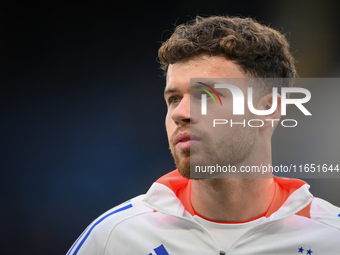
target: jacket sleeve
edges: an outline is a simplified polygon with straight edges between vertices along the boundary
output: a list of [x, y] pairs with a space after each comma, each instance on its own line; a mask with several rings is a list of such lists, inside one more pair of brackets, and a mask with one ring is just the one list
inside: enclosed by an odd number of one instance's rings
[[66, 255], [100, 255], [104, 254], [108, 238], [112, 230], [118, 222], [119, 223], [122, 217], [124, 218], [124, 211], [128, 211], [132, 207], [132, 203], [125, 203], [110, 210], [99, 217], [90, 224], [75, 242], [70, 249]]

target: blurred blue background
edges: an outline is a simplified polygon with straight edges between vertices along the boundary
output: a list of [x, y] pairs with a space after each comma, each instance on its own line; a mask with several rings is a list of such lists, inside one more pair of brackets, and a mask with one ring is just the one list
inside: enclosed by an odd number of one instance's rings
[[[60, 6], [16, 3], [1, 9], [0, 67], [1, 71], [1, 172], [1, 207], [0, 216], [2, 220], [0, 241], [2, 254], [65, 254], [71, 245], [91, 221], [108, 209], [146, 191], [154, 180], [175, 168], [169, 151], [164, 124], [166, 108], [163, 98], [165, 82], [157, 61], [157, 51], [163, 41], [167, 39], [175, 24], [186, 22], [197, 15], [235, 15], [250, 16], [285, 33], [291, 43], [292, 52], [298, 61], [297, 67], [300, 77], [340, 77], [340, 33], [340, 24], [335, 1], [192, 1], [184, 2], [176, 0], [161, 2], [116, 3], [113, 7], [88, 2], [73, 6]], [[339, 187], [340, 179], [310, 179], [313, 194], [340, 206]], [[308, 149], [328, 150], [323, 146], [311, 144], [298, 143], [296, 154]], [[274, 159], [280, 161], [277, 155], [281, 150], [274, 148]], [[281, 149], [292, 152], [293, 148], [287, 146]]]

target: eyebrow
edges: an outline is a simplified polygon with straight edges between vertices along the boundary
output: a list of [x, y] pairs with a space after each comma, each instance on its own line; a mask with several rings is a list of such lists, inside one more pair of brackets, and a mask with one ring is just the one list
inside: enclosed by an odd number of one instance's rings
[[179, 89], [175, 88], [168, 88], [164, 91], [164, 95], [175, 93], [179, 92]]
[[[177, 88], [167, 88], [166, 90], [165, 88], [164, 95], [165, 97], [168, 94], [178, 93], [180, 90]], [[200, 88], [205, 87], [202, 84], [196, 83], [190, 87], [193, 88]], [[212, 86], [213, 86], [213, 83], [205, 83]]]
[[190, 88], [191, 89], [201, 88], [205, 88], [206, 87], [201, 84], [197, 83], [193, 84]]
[[[180, 92], [181, 91], [177, 88], [175, 87], [173, 88], [169, 88], [165, 89], [164, 94], [165, 97], [167, 94], [171, 94]], [[196, 83], [191, 86], [190, 89], [193, 88], [193, 89], [205, 87], [206, 86], [202, 86], [204, 85], [198, 83], [197, 81]], [[213, 82], [205, 82], [205, 84], [212, 86], [214, 86], [215, 83]], [[209, 88], [206, 89], [210, 90]]]
[[214, 87], [214, 85], [218, 84], [220, 84], [214, 81], [206, 81], [204, 82], [197, 82], [192, 86], [195, 87], [204, 87], [204, 85], [202, 84], [208, 85], [212, 87]]
[[201, 83], [197, 82], [191, 86], [190, 89], [205, 88], [208, 90], [212, 90], [211, 89], [203, 85], [204, 84], [208, 85], [212, 87], [214, 86], [214, 83], [208, 82], [206, 82], [202, 83], [204, 82]]

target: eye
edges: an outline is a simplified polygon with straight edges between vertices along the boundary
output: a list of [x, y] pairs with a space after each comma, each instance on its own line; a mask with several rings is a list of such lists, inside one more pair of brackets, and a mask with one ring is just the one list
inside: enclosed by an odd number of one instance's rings
[[172, 96], [168, 98], [168, 104], [170, 105], [171, 104], [175, 104], [180, 102], [181, 98], [180, 98], [177, 96]]

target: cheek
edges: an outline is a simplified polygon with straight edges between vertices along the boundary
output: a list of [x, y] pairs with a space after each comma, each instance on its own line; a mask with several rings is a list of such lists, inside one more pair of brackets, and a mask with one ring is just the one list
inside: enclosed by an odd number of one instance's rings
[[239, 116], [240, 115], [233, 115], [233, 106], [232, 102], [228, 101], [229, 102], [223, 103], [223, 106], [216, 106], [215, 110], [213, 112], [215, 118], [228, 119]]
[[173, 121], [171, 117], [171, 115], [168, 111], [165, 119], [165, 124], [167, 133], [170, 138], [170, 133], [168, 132], [171, 132], [171, 128]]

